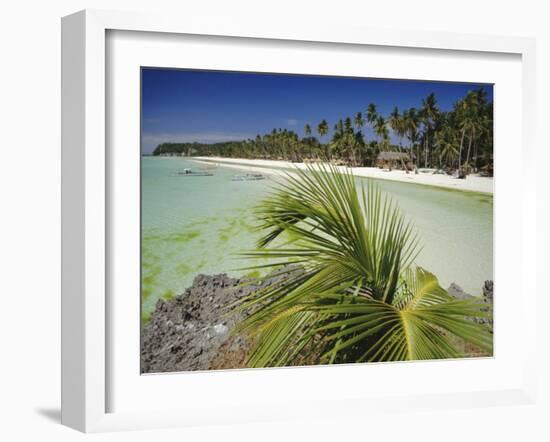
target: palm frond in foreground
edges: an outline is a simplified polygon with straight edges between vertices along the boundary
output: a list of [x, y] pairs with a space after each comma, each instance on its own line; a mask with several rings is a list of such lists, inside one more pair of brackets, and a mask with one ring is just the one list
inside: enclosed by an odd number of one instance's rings
[[[334, 166], [321, 166], [303, 171], [296, 169], [256, 211], [264, 234], [258, 244], [258, 249], [244, 256], [273, 260], [269, 266], [281, 276], [281, 281], [244, 299], [239, 307], [253, 312], [236, 330], [253, 336], [256, 344], [248, 362], [248, 366], [257, 367], [308, 364], [450, 358], [463, 356], [457, 346], [456, 342], [468, 342], [488, 353], [492, 353], [492, 330], [474, 319], [490, 317], [487, 305], [477, 300], [456, 300], [443, 289], [434, 275], [419, 267], [412, 267], [418, 250], [418, 242], [410, 223], [406, 222], [394, 203], [372, 184], [358, 188], [351, 173], [338, 171]], [[278, 247], [272, 242], [286, 231], [294, 241]]]

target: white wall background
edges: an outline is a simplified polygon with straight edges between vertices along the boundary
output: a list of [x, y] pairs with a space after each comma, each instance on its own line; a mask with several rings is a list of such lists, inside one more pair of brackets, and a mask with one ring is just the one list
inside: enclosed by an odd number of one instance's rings
[[[547, 195], [550, 188], [546, 183], [550, 162], [546, 127], [549, 120], [550, 39], [549, 14], [543, 1], [417, 0], [368, 1], [364, 0], [311, 1], [285, 0], [269, 1], [225, 0], [180, 1], [154, 0], [59, 0], [45, 1], [21, 0], [1, 4], [0, 16], [0, 306], [0, 439], [9, 441], [45, 439], [63, 441], [83, 440], [86, 436], [59, 426], [60, 283], [60, 17], [83, 8], [168, 11], [175, 14], [215, 15], [227, 20], [286, 21], [323, 26], [332, 23], [360, 25], [394, 29], [398, 28], [529, 36], [538, 38], [538, 134], [540, 159], [537, 163], [541, 193]], [[94, 435], [89, 437], [100, 441], [183, 440], [384, 440], [443, 440], [447, 441], [508, 440], [532, 441], [549, 440], [550, 383], [541, 375], [540, 384], [541, 397], [537, 406], [511, 407], [443, 412], [369, 416], [352, 422], [345, 420], [303, 422]], [[550, 334], [542, 313], [550, 307], [547, 285], [539, 284], [539, 320], [541, 357], [540, 374], [550, 372], [549, 343]], [[540, 204], [539, 275], [544, 276], [548, 235], [541, 227], [550, 224], [547, 205]]]

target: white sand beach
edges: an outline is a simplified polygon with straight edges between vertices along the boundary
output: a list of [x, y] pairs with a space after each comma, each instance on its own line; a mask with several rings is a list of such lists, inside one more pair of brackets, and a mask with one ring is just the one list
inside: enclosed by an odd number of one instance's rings
[[[351, 169], [355, 176], [372, 178], [434, 186], [460, 190], [493, 194], [493, 178], [470, 175], [463, 179], [458, 179], [448, 175], [438, 174], [434, 174], [430, 172], [416, 174], [412, 172], [407, 173], [401, 170], [396, 170], [388, 171], [373, 167], [355, 167]], [[232, 168], [245, 169], [250, 171], [275, 174], [275, 175], [283, 173], [283, 171], [294, 168], [305, 168], [307, 164], [301, 163], [293, 163], [285, 161], [266, 160], [258, 159], [242, 159], [215, 157], [194, 157], [192, 160], [203, 163], [213, 163]]]

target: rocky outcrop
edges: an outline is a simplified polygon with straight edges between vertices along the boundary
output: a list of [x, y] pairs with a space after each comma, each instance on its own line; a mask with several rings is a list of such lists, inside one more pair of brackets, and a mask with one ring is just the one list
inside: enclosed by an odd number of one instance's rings
[[184, 293], [170, 300], [159, 300], [149, 322], [142, 328], [141, 345], [141, 373], [148, 373], [231, 368], [237, 368], [243, 366], [251, 344], [246, 336], [232, 335], [231, 332], [236, 324], [244, 319], [248, 313], [241, 311], [236, 312], [229, 308], [234, 302], [254, 292], [277, 282], [282, 277], [275, 277], [259, 280], [248, 278], [232, 278], [223, 273], [211, 276], [201, 274], [196, 277], [191, 287], [187, 288]]
[[[483, 297], [484, 301], [490, 305], [491, 311], [493, 311], [493, 291], [494, 285], [492, 280], [488, 280], [487, 282], [486, 280], [482, 289], [483, 291]], [[487, 320], [487, 322], [492, 328], [493, 324], [493, 320], [492, 318]]]
[[490, 303], [492, 306], [493, 302], [493, 289], [494, 285], [492, 280], [488, 280], [487, 282], [486, 280], [482, 289], [485, 302]]
[[200, 274], [196, 277], [192, 285], [182, 294], [170, 300], [159, 300], [149, 322], [142, 330], [141, 359], [141, 372], [146, 373], [197, 370], [209, 369], [209, 363], [221, 345], [227, 340], [230, 328], [241, 318], [239, 313], [227, 316], [227, 306], [247, 294], [251, 290], [240, 286], [248, 281], [230, 278], [224, 274], [209, 276]]
[[[482, 289], [482, 298], [485, 303], [486, 302], [491, 310], [493, 309], [493, 287], [494, 285], [492, 280], [488, 280], [484, 282]], [[475, 297], [465, 292], [460, 286], [455, 283], [451, 283], [447, 290], [449, 294], [457, 299], [462, 300], [475, 298]], [[486, 323], [492, 326], [494, 321], [491, 319], [478, 319], [477, 321], [482, 323]]]

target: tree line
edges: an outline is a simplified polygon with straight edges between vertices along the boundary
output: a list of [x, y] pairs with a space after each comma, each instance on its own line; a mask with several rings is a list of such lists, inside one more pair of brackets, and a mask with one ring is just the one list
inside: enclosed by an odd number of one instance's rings
[[[458, 171], [459, 177], [482, 169], [492, 173], [493, 161], [493, 102], [489, 101], [485, 88], [470, 91], [462, 98], [456, 101], [450, 111], [444, 111], [439, 108], [434, 92], [428, 95], [418, 108], [413, 107], [401, 110], [396, 106], [389, 115], [382, 115], [374, 103], [369, 104], [364, 111], [358, 111], [354, 115], [337, 121], [333, 126], [329, 137], [329, 123], [324, 119], [316, 124], [305, 124], [303, 138], [294, 131], [286, 129], [274, 129], [269, 133], [250, 139], [209, 144], [201, 143], [162, 143], [154, 150], [153, 155], [179, 154], [193, 156], [217, 156], [239, 158], [271, 159], [297, 162], [322, 160], [354, 167], [375, 165], [380, 152], [397, 152], [401, 162], [395, 166], [408, 169], [435, 168], [449, 171]], [[374, 136], [367, 140], [366, 130], [370, 127]]]

